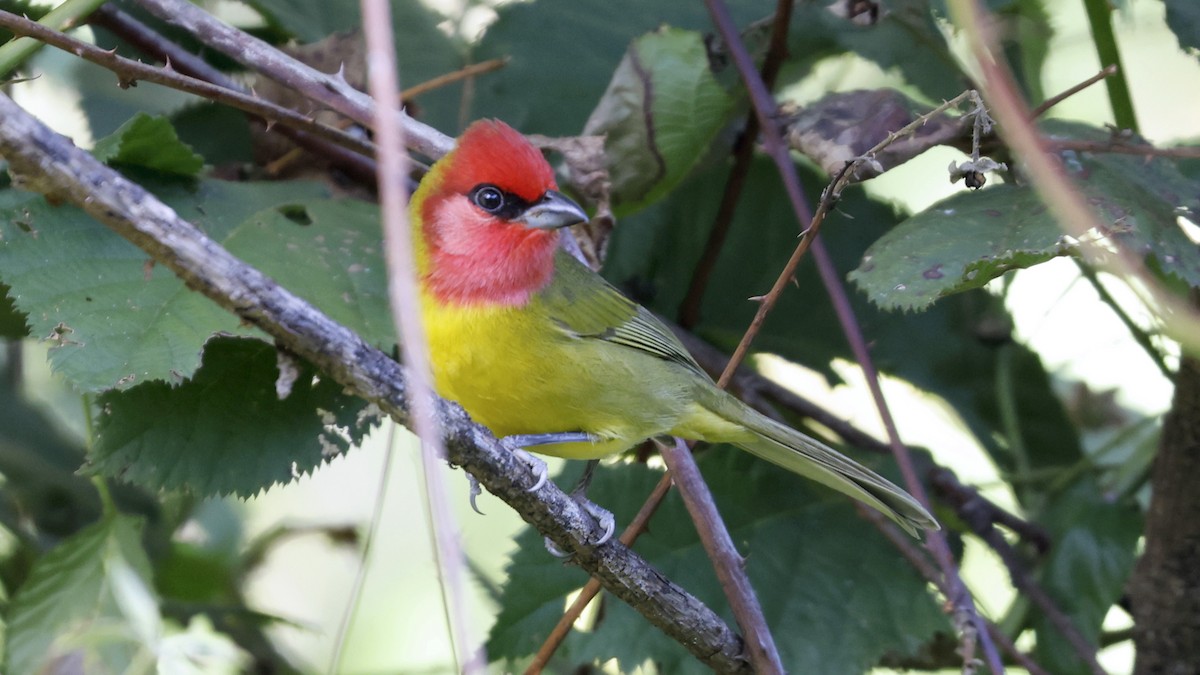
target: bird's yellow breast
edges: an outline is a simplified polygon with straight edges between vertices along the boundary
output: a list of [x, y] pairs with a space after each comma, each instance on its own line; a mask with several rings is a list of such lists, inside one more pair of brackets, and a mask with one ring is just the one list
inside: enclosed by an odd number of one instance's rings
[[530, 448], [537, 452], [572, 458], [599, 457], [619, 452], [646, 438], [671, 431], [689, 411], [689, 381], [679, 376], [672, 365], [639, 351], [600, 341], [575, 337], [554, 322], [535, 299], [524, 307], [444, 305], [426, 296], [423, 308], [436, 389], [442, 397], [461, 403], [468, 413], [498, 436], [585, 431], [601, 440], [595, 444], [574, 443]]

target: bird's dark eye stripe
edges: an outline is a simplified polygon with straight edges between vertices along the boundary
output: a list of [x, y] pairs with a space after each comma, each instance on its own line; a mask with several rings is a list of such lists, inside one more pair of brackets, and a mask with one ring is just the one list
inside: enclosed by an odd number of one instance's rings
[[512, 219], [518, 217], [529, 208], [530, 203], [513, 193], [505, 191], [491, 184], [481, 184], [474, 187], [468, 194], [472, 202], [481, 209], [492, 215], [506, 219]]

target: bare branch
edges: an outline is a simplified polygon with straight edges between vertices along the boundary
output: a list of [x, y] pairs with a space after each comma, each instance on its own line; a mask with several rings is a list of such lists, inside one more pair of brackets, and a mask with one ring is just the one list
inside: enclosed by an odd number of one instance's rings
[[71, 37], [14, 14], [0, 10], [0, 25], [19, 35], [29, 36], [110, 70], [116, 74], [122, 87], [134, 86], [138, 80], [158, 84], [200, 96], [238, 109], [263, 119], [305, 131], [316, 137], [324, 139], [369, 157], [375, 153], [373, 144], [268, 101], [182, 74], [174, 68], [161, 68], [128, 59]]

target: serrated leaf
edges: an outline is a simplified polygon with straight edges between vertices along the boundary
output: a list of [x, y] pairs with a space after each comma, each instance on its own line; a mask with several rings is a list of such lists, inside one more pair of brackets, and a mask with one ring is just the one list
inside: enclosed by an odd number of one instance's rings
[[[1055, 257], [1079, 252], [1079, 242], [1063, 234], [1052, 214], [1044, 207], [1033, 187], [1008, 184], [954, 195], [899, 224], [871, 246], [850, 278], [877, 304], [886, 309], [923, 310], [940, 297], [980, 286], [1012, 269], [1029, 267]], [[1171, 160], [1163, 158], [1144, 159], [1134, 155], [1066, 151], [1061, 154], [1064, 165], [1104, 225], [1104, 231], [1089, 233], [1089, 237], [1101, 242], [1110, 237], [1132, 251], [1142, 252], [1161, 271], [1192, 286], [1200, 286], [1200, 252], [1177, 225], [1180, 214], [1194, 220], [1200, 212], [1200, 186], [1183, 175]], [[1058, 122], [1047, 125], [1051, 139], [1103, 141], [1105, 133], [1079, 125]]]
[[[145, 589], [151, 587], [150, 564], [140, 544], [140, 520], [117, 514], [84, 529], [52, 550], [36, 562], [27, 580], [16, 593], [10, 611], [4, 672], [22, 675], [38, 672], [71, 652], [82, 650], [78, 661], [88, 664], [89, 672], [124, 672], [140, 646], [123, 635], [129, 627], [118, 600], [113, 575], [132, 573]], [[93, 630], [96, 638], [84, 639]], [[123, 627], [114, 631], [113, 623]]]
[[153, 117], [144, 113], [139, 113], [109, 135], [96, 141], [92, 154], [99, 160], [111, 165], [142, 168], [163, 173], [190, 177], [197, 175], [204, 165], [204, 159], [180, 140], [170, 122], [165, 117]]
[[1193, 0], [1163, 0], [1166, 7], [1166, 23], [1179, 40], [1180, 46], [1186, 49], [1200, 49], [1200, 6]]
[[[939, 631], [950, 627], [926, 590], [926, 584], [873, 527], [855, 514], [849, 500], [733, 449], [724, 447], [705, 453], [699, 462], [737, 546], [747, 557], [747, 569], [788, 672], [857, 675], [876, 663], [884, 653], [909, 654]], [[500, 658], [517, 658], [531, 653], [561, 614], [566, 593], [582, 585], [587, 577], [546, 554], [535, 532], [523, 532], [508, 571], [502, 609], [489, 639], [488, 654]], [[560, 654], [572, 665], [616, 658], [625, 672], [646, 661], [653, 661], [661, 673], [709, 672], [689, 655], [621, 602], [606, 597], [604, 613], [592, 631], [570, 634]], [[673, 493], [655, 516], [648, 533], [638, 540], [638, 550], [658, 569], [728, 619], [727, 604], [682, 503]], [[601, 468], [589, 497], [615, 512], [619, 524], [628, 521], [661, 475], [636, 464]]]
[[604, 135], [614, 206], [625, 211], [635, 210], [639, 204], [653, 201], [675, 185], [707, 151], [715, 135], [727, 123], [735, 99], [719, 85], [712, 71], [702, 36], [696, 32], [663, 28], [634, 40], [614, 73], [606, 91], [584, 127], [584, 135]]
[[97, 438], [92, 456], [93, 470], [154, 489], [184, 489], [203, 496], [232, 494], [247, 497], [276, 484], [286, 483], [348, 449], [365, 435], [375, 421], [357, 417], [367, 403], [345, 393], [337, 382], [317, 376], [308, 364], [294, 363], [299, 372], [287, 397], [281, 400], [276, 390], [277, 354], [273, 346], [256, 340], [219, 338], [206, 345], [203, 363], [191, 378], [176, 387], [163, 382], [148, 382], [124, 391], [107, 392], [97, 399], [101, 410], [97, 423]]
[[[1055, 495], [1038, 521], [1049, 530], [1054, 544], [1042, 566], [1040, 582], [1054, 601], [1091, 644], [1098, 644], [1102, 623], [1110, 608], [1121, 597], [1136, 560], [1137, 543], [1142, 531], [1142, 515], [1132, 502], [1115, 503], [1105, 498], [1093, 478], [1088, 475]], [[1093, 672], [1079, 658], [1051, 621], [1039, 612], [1034, 614], [1032, 625], [1038, 636], [1035, 659], [1053, 673], [1067, 675]]]
[[[84, 391], [101, 391], [155, 379], [176, 381], [191, 374], [198, 365], [203, 344], [215, 334], [262, 335], [204, 297], [186, 288], [169, 270], [153, 264], [144, 253], [75, 207], [49, 205], [40, 196], [8, 190], [0, 194], [0, 277], [12, 287], [11, 294], [19, 310], [28, 312], [32, 334], [57, 343], [50, 351], [51, 366]], [[325, 188], [309, 183], [231, 183], [208, 180], [197, 182], [194, 189], [175, 185], [158, 190], [158, 196], [216, 241], [348, 325], [374, 344], [386, 347], [394, 343], [389, 325], [376, 208], [361, 202], [322, 199]]]

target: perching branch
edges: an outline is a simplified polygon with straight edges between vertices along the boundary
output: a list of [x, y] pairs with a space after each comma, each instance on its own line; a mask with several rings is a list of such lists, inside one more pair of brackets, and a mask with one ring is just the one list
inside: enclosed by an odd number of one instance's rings
[[[41, 123], [7, 97], [0, 95], [0, 151], [22, 187], [77, 206], [143, 250], [156, 262], [172, 270], [185, 284], [273, 337], [282, 348], [305, 359], [353, 393], [373, 403], [402, 424], [411, 425], [407, 379], [400, 365], [347, 329], [229, 253], [151, 195]], [[473, 422], [460, 407], [438, 399], [435, 409], [449, 461], [465, 469], [560, 548], [572, 552], [576, 563], [704, 663], [722, 673], [749, 673], [740, 638], [714, 613], [617, 541], [591, 547], [597, 536], [594, 520], [572, 499], [549, 482], [532, 492], [527, 468], [483, 427]]]

